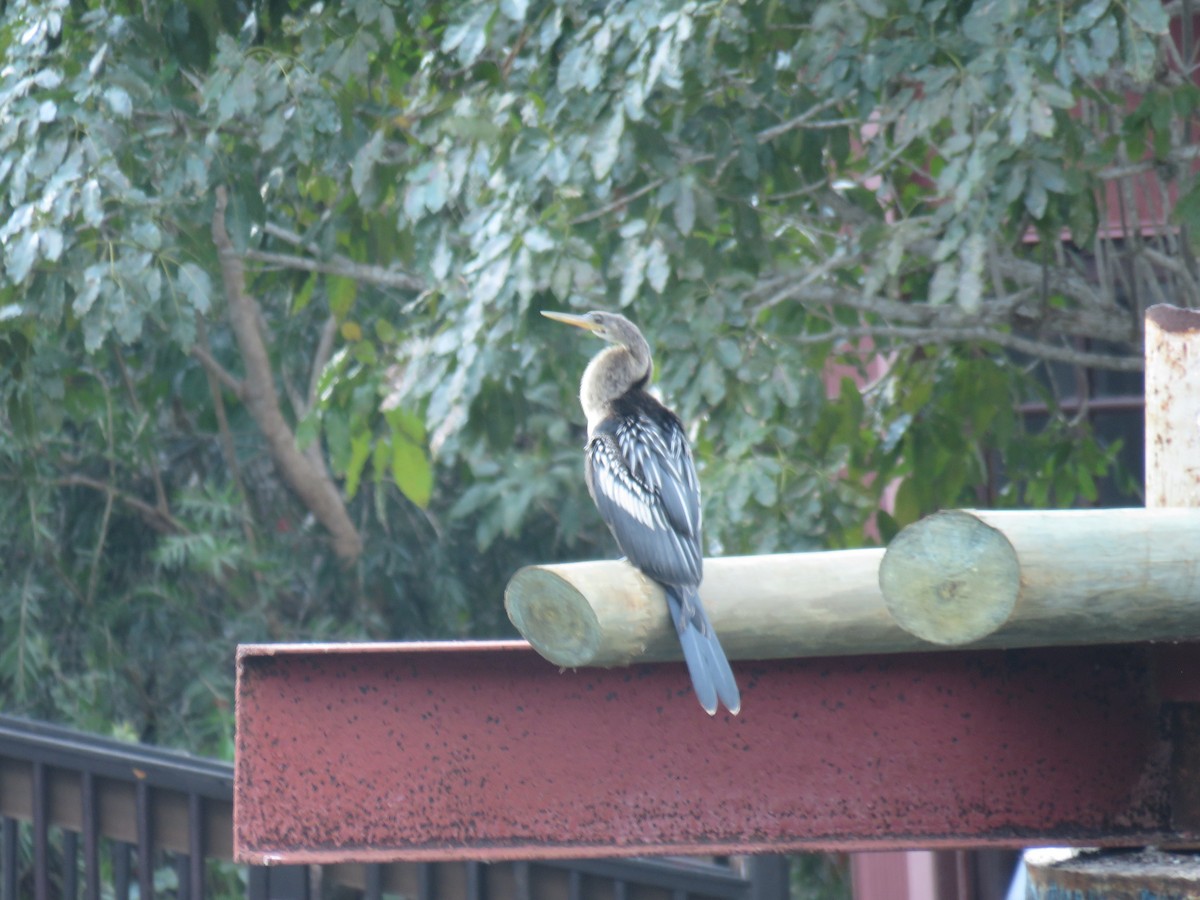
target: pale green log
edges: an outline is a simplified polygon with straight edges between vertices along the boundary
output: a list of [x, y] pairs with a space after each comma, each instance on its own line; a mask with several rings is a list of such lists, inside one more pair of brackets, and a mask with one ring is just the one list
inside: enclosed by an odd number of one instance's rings
[[1016, 647], [1187, 639], [1200, 636], [1200, 510], [1135, 508], [1067, 511], [950, 511], [936, 514], [905, 528], [889, 546], [879, 572], [885, 603], [896, 621], [913, 634], [937, 644]]
[[[700, 596], [730, 659], [758, 659], [925, 650], [929, 645], [900, 629], [887, 613], [877, 580], [882, 549], [707, 559]], [[588, 562], [526, 567], [512, 576], [505, 593], [506, 610], [519, 632], [546, 658], [562, 667], [624, 665], [634, 661], [679, 659], [679, 647], [661, 588], [624, 562]]]

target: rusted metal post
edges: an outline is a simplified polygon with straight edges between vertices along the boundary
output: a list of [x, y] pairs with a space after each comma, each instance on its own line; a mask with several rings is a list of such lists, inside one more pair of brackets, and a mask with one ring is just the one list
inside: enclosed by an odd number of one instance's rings
[[[1157, 305], [1147, 310], [1145, 322], [1145, 382], [1146, 404], [1145, 447], [1145, 499], [1148, 508], [1200, 507], [1200, 311]], [[1186, 827], [1200, 825], [1200, 702], [1200, 686], [1192, 685], [1193, 695], [1180, 697], [1177, 676], [1180, 653], [1200, 654], [1200, 645], [1184, 646], [1161, 650], [1158, 671], [1159, 687], [1175, 688], [1164, 692], [1166, 703], [1166, 717], [1172, 743], [1171, 770], [1172, 821]], [[1189, 554], [1194, 565], [1200, 557], [1200, 544]]]
[[1145, 384], [1146, 400], [1145, 467], [1146, 507], [1151, 508], [1178, 507], [1200, 507], [1200, 311], [1157, 304], [1147, 311], [1145, 322]]
[[[1145, 493], [1148, 514], [1200, 507], [1200, 312], [1161, 305], [1149, 308], [1145, 320]], [[1193, 853], [1176, 854], [1151, 849], [1123, 853], [1099, 852], [1029, 851], [1025, 857], [1030, 900], [1051, 900], [1062, 897], [1104, 897], [1113, 900], [1169, 900], [1200, 896], [1200, 863]], [[1200, 692], [1192, 665], [1200, 653], [1200, 646], [1176, 644], [1155, 648], [1155, 685], [1164, 702], [1164, 717], [1170, 745], [1168, 798], [1172, 827], [1184, 830], [1200, 826], [1200, 704], [1194, 702]], [[1200, 567], [1200, 541], [1179, 552], [1179, 560], [1193, 567]], [[1200, 609], [1200, 595], [1192, 595], [1192, 602]]]

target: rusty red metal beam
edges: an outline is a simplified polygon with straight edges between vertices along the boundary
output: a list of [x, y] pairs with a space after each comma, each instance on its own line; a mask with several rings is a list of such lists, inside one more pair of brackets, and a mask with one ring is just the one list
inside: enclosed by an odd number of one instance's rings
[[[1200, 839], [1172, 825], [1171, 739], [1153, 674], [1153, 648], [1128, 646], [941, 653], [735, 663], [745, 702], [741, 716], [709, 718], [696, 704], [682, 664], [646, 664], [625, 669], [558, 671], [522, 643], [243, 646], [238, 655], [235, 850], [243, 862], [288, 862], [543, 858], [661, 853], [716, 854], [831, 848], [846, 850], [1053, 844], [1131, 845]], [[1195, 655], [1180, 664], [1200, 678]]]

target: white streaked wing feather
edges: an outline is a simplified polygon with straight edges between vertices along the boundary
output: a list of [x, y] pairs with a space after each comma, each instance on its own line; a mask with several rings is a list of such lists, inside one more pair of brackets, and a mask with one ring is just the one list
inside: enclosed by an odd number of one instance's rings
[[626, 428], [623, 435], [632, 450], [633, 464], [627, 464], [628, 456], [613, 434], [599, 434], [589, 442], [587, 449], [589, 486], [602, 517], [610, 527], [626, 557], [650, 576], [665, 583], [681, 585], [698, 585], [702, 577], [702, 560], [697, 532], [689, 530], [694, 525], [698, 529], [698, 499], [693, 495], [690, 503], [681, 480], [659, 454], [645, 448], [665, 447], [661, 439], [642, 442], [629, 440], [638, 436], [635, 429]]
[[650, 489], [659, 493], [666, 513], [672, 525], [687, 536], [698, 538], [701, 526], [699, 486], [688, 443], [681, 427], [675, 424], [664, 430], [642, 419], [630, 419], [622, 422], [615, 431], [616, 440], [632, 474]]
[[660, 527], [655, 521], [654, 508], [645, 487], [632, 478], [626, 468], [615, 464], [610, 444], [606, 442], [600, 442], [598, 449], [599, 460], [593, 460], [597, 491], [621, 509], [624, 513], [648, 528]]

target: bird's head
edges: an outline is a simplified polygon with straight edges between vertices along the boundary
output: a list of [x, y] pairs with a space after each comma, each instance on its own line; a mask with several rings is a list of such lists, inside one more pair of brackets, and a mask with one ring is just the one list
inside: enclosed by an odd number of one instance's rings
[[642, 338], [636, 326], [622, 315], [600, 311], [592, 311], [579, 315], [542, 310], [542, 315], [553, 320], [584, 329], [591, 332], [607, 342], [631, 348]]

